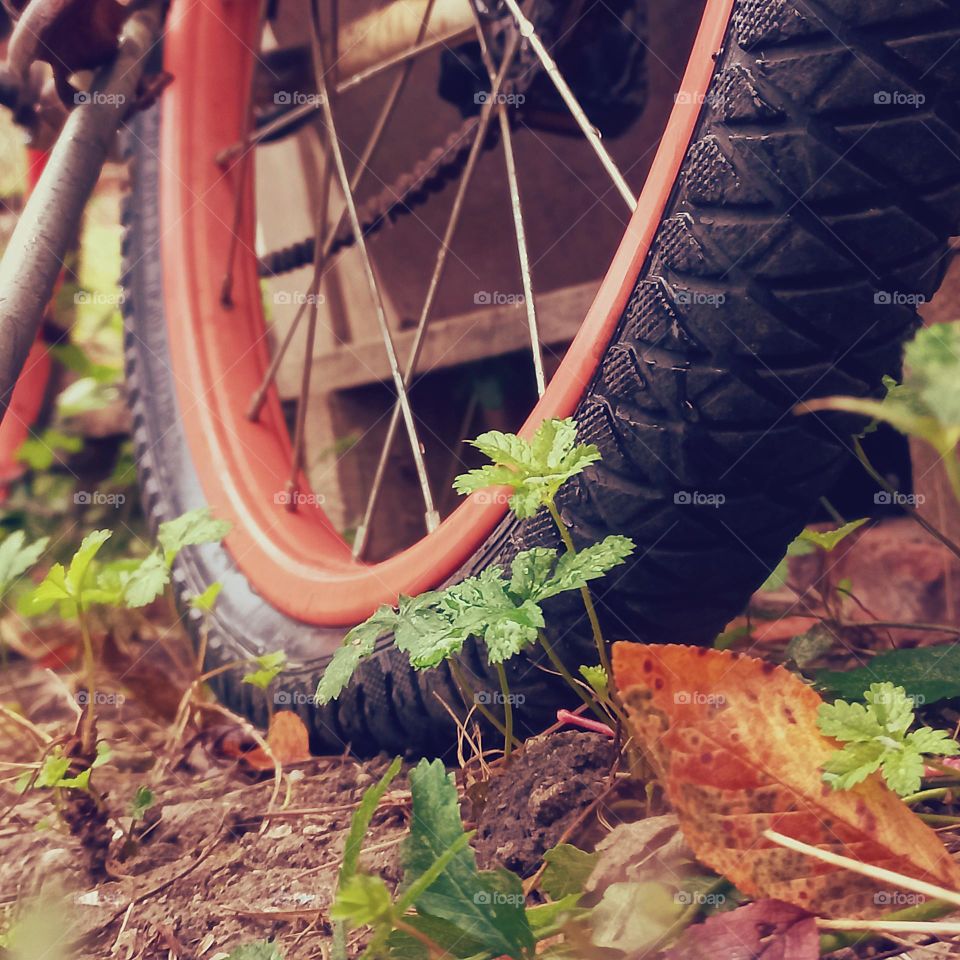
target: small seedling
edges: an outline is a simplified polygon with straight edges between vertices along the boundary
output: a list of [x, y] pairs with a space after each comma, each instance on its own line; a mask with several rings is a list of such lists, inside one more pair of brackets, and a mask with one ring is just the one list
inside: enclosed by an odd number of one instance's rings
[[14, 787], [17, 793], [24, 793], [30, 789], [76, 789], [88, 791], [91, 770], [108, 762], [112, 751], [106, 742], [101, 741], [96, 746], [96, 757], [91, 764], [75, 775], [68, 775], [72, 764], [71, 758], [64, 755], [62, 748], [57, 747], [45, 757], [36, 769], [27, 771], [18, 778]]
[[820, 706], [817, 719], [818, 726], [824, 734], [844, 743], [843, 748], [833, 754], [824, 766], [823, 780], [837, 790], [849, 789], [879, 769], [889, 787], [901, 796], [913, 794], [919, 789], [924, 769], [924, 756], [953, 756], [960, 753], [960, 745], [944, 731], [925, 727], [907, 733], [914, 720], [914, 703], [902, 687], [886, 682], [873, 684], [864, 695], [866, 705], [841, 700]]
[[89, 618], [90, 609], [98, 605], [132, 608], [144, 606], [162, 594], [170, 580], [170, 570], [179, 551], [185, 547], [220, 540], [229, 532], [230, 524], [212, 518], [209, 508], [201, 508], [160, 525], [158, 532], [159, 547], [142, 559], [122, 559], [106, 564], [96, 564], [97, 554], [112, 535], [111, 530], [97, 530], [85, 536], [66, 569], [60, 562], [53, 565], [42, 582], [25, 598], [20, 611], [28, 615], [44, 614], [57, 605], [62, 618], [76, 618], [79, 623], [83, 645], [85, 678], [88, 692], [82, 739], [84, 751], [89, 752], [94, 743], [96, 693], [95, 656]]
[[859, 397], [832, 397], [805, 403], [799, 408], [800, 412], [834, 410], [858, 414], [889, 424], [903, 434], [919, 439], [933, 448], [940, 457], [954, 494], [960, 501], [960, 465], [956, 450], [960, 437], [960, 320], [949, 323], [939, 323], [920, 329], [913, 340], [906, 344], [904, 351], [904, 379], [900, 384], [888, 376], [883, 379], [888, 393], [882, 401]]
[[[271, 685], [278, 675], [286, 668], [287, 658], [284, 651], [278, 650], [254, 658], [251, 663], [257, 669], [247, 672], [242, 678], [242, 682], [249, 684], [258, 688], [266, 695]], [[268, 714], [272, 716], [273, 708], [272, 700], [267, 696]]]
[[[448, 659], [459, 677], [456, 659], [469, 637], [478, 638], [498, 676], [504, 708], [505, 755], [509, 756], [513, 739], [512, 700], [504, 664], [529, 646], [539, 642], [558, 671], [594, 711], [599, 709], [553, 651], [544, 632], [545, 621], [541, 603], [568, 590], [580, 590], [592, 625], [604, 676], [609, 676], [605, 641], [601, 635], [587, 584], [625, 562], [635, 547], [629, 538], [615, 535], [577, 551], [553, 501], [563, 483], [600, 457], [595, 447], [575, 444], [576, 425], [571, 421], [545, 421], [530, 442], [510, 434], [486, 433], [473, 443], [496, 462], [458, 478], [454, 486], [463, 493], [493, 484], [512, 487], [511, 508], [524, 518], [544, 506], [555, 518], [566, 550], [537, 547], [514, 556], [509, 576], [497, 565], [457, 584], [413, 598], [400, 597], [397, 609], [385, 604], [366, 621], [351, 630], [325, 670], [316, 694], [321, 705], [340, 696], [360, 663], [375, 652], [378, 642], [389, 636], [415, 669], [429, 669]], [[610, 713], [614, 711], [607, 683], [590, 686]]]

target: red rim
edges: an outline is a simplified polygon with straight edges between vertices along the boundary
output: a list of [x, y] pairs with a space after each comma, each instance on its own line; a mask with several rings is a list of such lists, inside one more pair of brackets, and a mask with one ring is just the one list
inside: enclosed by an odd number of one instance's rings
[[[275, 391], [255, 424], [243, 415], [250, 395], [261, 381], [269, 361], [253, 240], [253, 217], [242, 223], [232, 310], [220, 305], [218, 265], [226, 262], [231, 229], [236, 169], [225, 174], [213, 161], [218, 152], [242, 138], [243, 98], [253, 61], [258, 5], [225, 0], [204, 0], [193, 4], [174, 2], [167, 28], [164, 65], [177, 79], [163, 98], [160, 163], [161, 250], [171, 363], [183, 427], [204, 494], [216, 514], [233, 521], [226, 545], [240, 570], [267, 601], [291, 617], [319, 626], [351, 625], [365, 618], [380, 604], [436, 586], [469, 559], [505, 513], [505, 504], [476, 496], [467, 499], [433, 533], [388, 560], [375, 564], [358, 563], [318, 506], [289, 513], [275, 496], [285, 489], [291, 457], [290, 442]], [[528, 435], [544, 418], [571, 416], [599, 363], [646, 257], [691, 139], [734, 0], [708, 0], [682, 85], [636, 209], [598, 294], [556, 374], [520, 432]], [[253, 210], [252, 190], [247, 191], [245, 210]]]

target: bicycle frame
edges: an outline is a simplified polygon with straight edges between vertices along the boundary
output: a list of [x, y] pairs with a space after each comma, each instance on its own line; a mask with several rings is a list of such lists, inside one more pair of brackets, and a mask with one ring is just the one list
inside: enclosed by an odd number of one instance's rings
[[67, 253], [79, 227], [84, 210], [119, 129], [136, 98], [147, 58], [161, 32], [164, 6], [161, 0], [151, 0], [131, 15], [124, 26], [116, 59], [99, 73], [89, 96], [70, 113], [45, 169], [28, 200], [0, 264], [0, 420], [6, 414], [16, 384], [34, 342]]

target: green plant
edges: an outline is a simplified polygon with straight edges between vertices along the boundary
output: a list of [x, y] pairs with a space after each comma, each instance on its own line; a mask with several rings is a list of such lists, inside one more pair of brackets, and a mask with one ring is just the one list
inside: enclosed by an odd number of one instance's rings
[[57, 745], [35, 768], [22, 773], [15, 783], [16, 792], [23, 793], [30, 789], [49, 789], [53, 790], [70, 789], [89, 790], [89, 781], [92, 769], [102, 765], [110, 760], [111, 750], [108, 743], [102, 741], [96, 744], [96, 755], [94, 760], [75, 775], [70, 775], [70, 769], [73, 762], [72, 758], [65, 755], [61, 747]]
[[905, 345], [903, 383], [898, 383], [890, 377], [883, 378], [887, 393], [883, 400], [858, 397], [832, 397], [804, 403], [799, 412], [831, 410], [860, 414], [878, 421], [886, 422], [905, 435], [917, 438], [931, 446], [940, 457], [954, 494], [960, 501], [960, 463], [955, 452], [960, 438], [960, 321], [950, 323], [934, 324], [918, 331], [914, 339]]
[[[473, 443], [496, 462], [457, 478], [455, 485], [460, 492], [470, 492], [493, 484], [511, 487], [510, 507], [522, 518], [545, 506], [558, 524], [565, 551], [538, 547], [516, 554], [508, 576], [500, 566], [493, 566], [457, 584], [413, 598], [400, 596], [397, 608], [385, 605], [348, 633], [326, 669], [316, 692], [320, 704], [338, 698], [361, 662], [374, 653], [378, 642], [390, 635], [415, 669], [428, 669], [448, 659], [462, 687], [465, 683], [456, 659], [469, 637], [478, 638], [498, 676], [504, 712], [505, 753], [509, 756], [513, 740], [512, 698], [504, 664], [524, 649], [539, 642], [555, 667], [585, 702], [597, 711], [596, 697], [607, 712], [598, 711], [603, 719], [616, 710], [609, 692], [607, 653], [587, 584], [625, 561], [635, 547], [627, 537], [613, 536], [577, 551], [553, 501], [563, 483], [600, 457], [595, 447], [575, 444], [574, 421], [545, 421], [530, 442], [509, 434], [487, 433]], [[601, 661], [584, 674], [594, 698], [572, 676], [551, 647], [546, 636], [542, 603], [552, 596], [576, 589], [583, 596]]]
[[91, 608], [98, 605], [132, 608], [144, 606], [162, 594], [170, 580], [170, 570], [178, 552], [185, 547], [220, 540], [229, 530], [229, 523], [213, 518], [208, 508], [200, 508], [160, 525], [157, 537], [160, 544], [143, 559], [120, 559], [107, 564], [96, 564], [97, 554], [112, 535], [111, 530], [96, 530], [85, 536], [66, 568], [62, 563], [53, 563], [44, 580], [23, 600], [20, 611], [28, 615], [44, 614], [56, 606], [62, 618], [78, 620], [83, 646], [84, 671], [88, 694], [83, 727], [82, 741], [85, 753], [92, 749], [95, 736], [96, 666], [89, 614]]
[[[250, 664], [256, 668], [244, 674], [241, 681], [259, 688], [265, 696], [270, 686], [279, 674], [286, 668], [287, 658], [284, 651], [278, 650], [255, 657]], [[273, 701], [267, 696], [268, 715], [272, 716], [273, 708]]]
[[401, 767], [396, 759], [380, 782], [366, 792], [350, 826], [331, 916], [334, 921], [333, 960], [345, 960], [346, 934], [351, 927], [369, 927], [371, 932], [363, 958], [389, 957], [423, 960], [445, 956], [481, 960], [505, 957], [527, 960], [535, 955], [537, 942], [559, 932], [561, 920], [573, 912], [578, 896], [577, 892], [537, 907], [527, 907], [520, 878], [505, 870], [480, 871], [461, 820], [456, 787], [440, 761], [423, 761], [411, 771], [412, 814], [410, 832], [403, 848], [403, 879], [396, 893], [379, 877], [361, 872], [358, 867], [362, 841], [377, 805]]
[[902, 796], [913, 794], [919, 789], [924, 768], [924, 755], [952, 756], [960, 752], [960, 745], [944, 731], [924, 727], [907, 733], [914, 720], [914, 704], [903, 688], [885, 682], [872, 684], [864, 696], [867, 705], [839, 700], [832, 704], [824, 704], [819, 709], [817, 723], [823, 733], [843, 743], [843, 748], [832, 755], [824, 766], [823, 779], [835, 789], [849, 789], [879, 769], [890, 788]]

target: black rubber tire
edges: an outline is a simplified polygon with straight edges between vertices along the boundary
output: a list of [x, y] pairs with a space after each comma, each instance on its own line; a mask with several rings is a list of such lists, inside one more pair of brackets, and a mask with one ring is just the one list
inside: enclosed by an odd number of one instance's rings
[[[562, 513], [581, 545], [618, 531], [638, 542], [637, 556], [597, 590], [598, 610], [610, 639], [707, 643], [741, 607], [803, 525], [843, 461], [850, 423], [840, 418], [796, 417], [790, 412], [798, 401], [820, 395], [876, 393], [882, 375], [899, 369], [901, 344], [918, 322], [911, 300], [930, 298], [942, 278], [947, 239], [954, 233], [960, 211], [960, 12], [944, 0], [743, 0], [736, 4], [704, 107], [649, 258], [605, 356], [576, 413], [582, 438], [600, 446], [604, 460], [561, 494]], [[192, 549], [174, 569], [178, 591], [196, 592], [215, 579], [224, 585], [209, 637], [211, 665], [282, 646], [294, 665], [281, 678], [277, 701], [299, 711], [312, 731], [315, 749], [443, 753], [454, 743], [455, 727], [440, 701], [460, 702], [445, 668], [418, 675], [389, 647], [365, 665], [340, 702], [320, 710], [309, 701], [338, 632], [304, 626], [275, 611], [256, 595], [222, 548]], [[204, 503], [181, 429], [168, 357], [158, 244], [158, 108], [133, 120], [125, 282], [127, 376], [144, 501], [154, 523]], [[546, 724], [567, 695], [531, 660], [509, 665], [522, 730]], [[548, 517], [504, 522], [460, 576], [494, 562], [507, 563], [518, 549], [556, 542]], [[556, 599], [548, 616], [553, 642], [572, 666], [596, 660], [578, 599]], [[217, 681], [224, 701], [262, 723], [265, 707], [258, 693], [230, 672]], [[467, 654], [481, 689], [496, 689], [476, 649]]]

